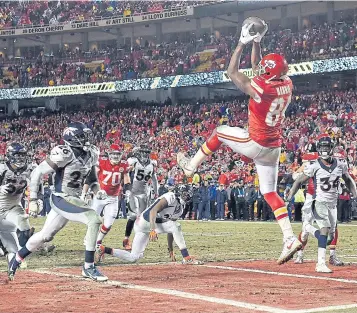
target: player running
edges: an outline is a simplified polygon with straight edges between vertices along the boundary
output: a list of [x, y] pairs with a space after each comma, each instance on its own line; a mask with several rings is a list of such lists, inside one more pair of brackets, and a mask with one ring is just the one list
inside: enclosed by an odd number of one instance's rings
[[[296, 264], [300, 264], [304, 263], [304, 250], [307, 244], [309, 234], [315, 237], [315, 233], [318, 229], [313, 226], [314, 220], [315, 220], [312, 212], [313, 196], [315, 192], [314, 179], [310, 178], [307, 184], [306, 189], [306, 195], [304, 205], [302, 209], [302, 230], [299, 235], [299, 240], [303, 243], [302, 249], [298, 251], [297, 256], [294, 262]], [[336, 226], [334, 238], [327, 243], [328, 247], [329, 245], [330, 253], [329, 264], [335, 266], [343, 266], [344, 262], [339, 259], [336, 254], [336, 248], [338, 240], [338, 229], [336, 224]], [[299, 176], [303, 174], [304, 169], [308, 164], [312, 164], [318, 160], [318, 152], [310, 152], [303, 155], [302, 159], [303, 163], [301, 167], [295, 172], [293, 176], [295, 181]], [[335, 148], [333, 156], [339, 159], [344, 158], [339, 154], [335, 153], [336, 149]]]
[[[25, 245], [30, 237], [30, 229], [29, 218], [21, 204], [21, 200], [23, 196], [24, 191], [27, 187], [32, 169], [32, 166], [30, 166], [26, 148], [21, 143], [12, 143], [7, 148], [6, 155], [7, 159], [6, 163], [0, 163], [0, 239], [4, 248], [7, 252], [8, 272], [9, 281], [14, 279], [11, 269], [10, 262], [18, 250]], [[17, 230], [19, 233], [17, 236]]]
[[136, 220], [134, 228], [135, 232], [131, 252], [119, 249], [114, 249], [102, 246], [101, 247], [101, 257], [105, 254], [110, 254], [123, 260], [129, 262], [135, 262], [144, 257], [144, 252], [150, 240], [151, 241], [157, 241], [159, 234], [163, 233], [172, 234], [174, 240], [181, 252], [183, 259], [182, 264], [202, 264], [202, 262], [194, 259], [189, 255], [180, 225], [177, 220], [182, 214], [185, 203], [182, 198], [187, 190], [185, 186], [179, 186], [157, 198], [154, 203], [141, 213]]
[[83, 223], [87, 225], [85, 260], [82, 270], [82, 275], [87, 278], [98, 281], [104, 281], [108, 278], [99, 272], [94, 263], [94, 256], [95, 252], [97, 235], [102, 221], [98, 214], [80, 199], [84, 181], [87, 176], [89, 176], [87, 180], [90, 184], [91, 189], [95, 192], [98, 190], [98, 183], [96, 171], [96, 165], [98, 162], [98, 149], [90, 143], [91, 130], [84, 124], [79, 122], [70, 123], [63, 133], [63, 138], [65, 145], [56, 146], [52, 150], [48, 158], [42, 162], [33, 172], [31, 176], [30, 187], [30, 198], [29, 209], [31, 214], [38, 215], [38, 209], [37, 195], [42, 176], [55, 172], [55, 189], [50, 198], [51, 210], [41, 231], [33, 235], [26, 244], [12, 259], [9, 266], [9, 272], [13, 276], [22, 260], [33, 252], [45, 242], [51, 241], [55, 234], [63, 228], [69, 220]]
[[147, 146], [142, 146], [134, 152], [134, 157], [128, 159], [129, 166], [132, 168], [132, 184], [131, 189], [127, 187], [125, 193], [127, 200], [129, 203], [129, 218], [126, 226], [125, 237], [123, 241], [123, 246], [126, 250], [130, 250], [131, 247], [129, 239], [133, 229], [136, 217], [139, 215], [148, 207], [149, 201], [148, 195], [150, 194], [148, 183], [151, 179], [153, 186], [155, 196], [158, 194], [158, 186], [154, 163], [150, 159], [151, 150]]
[[[204, 161], [224, 144], [228, 145], [232, 150], [254, 160], [259, 178], [261, 192], [272, 209], [284, 235], [284, 243], [283, 250], [277, 262], [281, 264], [286, 262], [292, 258], [295, 252], [301, 248], [301, 244], [294, 234], [290, 222], [286, 205], [277, 192], [278, 166], [282, 140], [281, 131], [281, 126], [285, 116], [285, 112], [291, 100], [293, 86], [290, 78], [286, 75], [288, 71], [288, 65], [284, 57], [278, 54], [269, 54], [261, 59], [261, 51], [260, 42], [267, 30], [267, 26], [262, 34], [251, 35], [249, 31], [253, 24], [246, 25], [242, 28], [240, 40], [231, 58], [227, 73], [237, 87], [242, 91], [250, 96], [249, 105], [249, 123], [248, 131], [242, 128], [223, 125], [216, 128], [210, 137], [200, 148], [192, 159], [186, 158], [183, 153], [178, 153], [177, 158], [178, 163], [182, 168], [187, 176], [191, 176]], [[253, 45], [251, 59], [255, 76], [252, 80], [238, 69], [244, 46], [253, 40]]]
[[288, 196], [288, 201], [290, 201], [299, 188], [302, 183], [307, 182], [310, 178], [314, 178], [315, 192], [312, 205], [312, 212], [313, 218], [316, 222], [320, 230], [318, 230], [313, 234], [318, 240], [318, 262], [315, 269], [316, 272], [327, 273], [333, 272], [326, 266], [325, 259], [328, 234], [334, 239], [337, 219], [337, 203], [339, 192], [340, 178], [343, 178], [347, 187], [353, 195], [353, 197], [357, 197], [357, 192], [355, 183], [348, 172], [347, 164], [333, 157], [333, 144], [331, 138], [326, 135], [322, 135], [318, 140], [317, 149], [319, 157], [317, 161], [307, 165], [304, 170], [303, 174], [297, 178], [292, 187]]
[[[119, 208], [118, 201], [118, 197], [121, 190], [122, 182], [124, 183], [124, 192], [130, 185], [130, 178], [128, 172], [128, 163], [122, 160], [123, 151], [118, 144], [112, 144], [108, 152], [108, 159], [100, 159], [99, 163], [98, 180], [100, 185], [100, 189], [96, 194], [92, 203], [92, 207], [98, 214], [103, 216], [103, 223], [97, 237], [97, 248], [101, 245], [104, 238], [111, 228], [118, 214]], [[101, 261], [101, 259], [97, 259], [97, 263]]]

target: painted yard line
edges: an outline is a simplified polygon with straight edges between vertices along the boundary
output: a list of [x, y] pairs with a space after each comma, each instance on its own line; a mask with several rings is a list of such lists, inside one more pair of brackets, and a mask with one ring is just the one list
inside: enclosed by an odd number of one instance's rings
[[323, 307], [309, 309], [295, 310], [288, 310], [287, 313], [308, 313], [327, 312], [331, 311], [335, 312], [339, 310], [344, 310], [348, 309], [357, 308], [357, 304], [345, 304], [347, 305], [342, 305]]
[[[290, 312], [289, 310], [276, 308], [262, 305], [258, 305], [246, 302], [243, 302], [232, 300], [201, 295], [172, 289], [168, 289], [158, 288], [132, 284], [118, 281], [114, 280], [108, 280], [107, 282], [99, 283], [105, 285], [116, 286], [127, 289], [132, 289], [136, 290], [168, 295], [180, 298], [184, 298], [194, 300], [199, 300], [216, 304], [228, 305], [233, 307], [242, 308], [264, 312], [273, 313], [285, 313]], [[32, 270], [32, 272], [43, 274], [52, 275], [62, 277], [66, 277], [85, 281], [83, 280], [87, 280], [81, 276], [63, 273], [44, 270]]]
[[357, 284], [357, 280], [353, 280], [338, 278], [329, 277], [321, 276], [306, 275], [300, 274], [294, 274], [278, 272], [259, 270], [255, 269], [243, 268], [238, 268], [227, 266], [204, 265], [203, 265], [199, 265], [202, 267], [213, 268], [225, 270], [235, 271], [246, 272], [273, 275], [291, 277], [299, 278], [312, 279], [322, 280], [333, 281], [352, 284]]

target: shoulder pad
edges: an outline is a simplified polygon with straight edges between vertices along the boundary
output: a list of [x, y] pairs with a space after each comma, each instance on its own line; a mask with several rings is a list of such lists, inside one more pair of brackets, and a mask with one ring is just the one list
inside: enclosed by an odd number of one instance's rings
[[73, 159], [74, 155], [72, 150], [67, 146], [63, 145], [59, 146], [57, 146], [52, 149], [49, 158], [50, 160], [59, 167], [62, 167], [69, 163]]
[[169, 206], [171, 206], [174, 202], [176, 199], [176, 197], [174, 193], [170, 191], [166, 193], [161, 196], [161, 198], [165, 198]]

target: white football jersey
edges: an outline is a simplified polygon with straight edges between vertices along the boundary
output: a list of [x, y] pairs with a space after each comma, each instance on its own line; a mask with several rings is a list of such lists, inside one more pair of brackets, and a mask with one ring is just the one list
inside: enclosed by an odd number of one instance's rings
[[321, 202], [336, 202], [338, 198], [339, 194], [339, 189], [341, 176], [349, 172], [348, 171], [347, 164], [338, 160], [334, 158], [331, 166], [326, 166], [321, 159], [319, 159], [311, 164], [307, 164], [304, 170], [304, 174], [314, 179], [315, 193], [313, 196], [314, 199]]
[[9, 210], [16, 205], [20, 205], [20, 202], [24, 192], [29, 182], [31, 172], [33, 168], [30, 164], [20, 169], [13, 169], [9, 163], [2, 163], [0, 166], [0, 185], [8, 185], [7, 188], [10, 191], [6, 194], [0, 193], [0, 212], [4, 212]]
[[132, 188], [131, 191], [134, 195], [144, 194], [148, 194], [149, 190], [148, 189], [148, 182], [152, 177], [153, 176], [155, 167], [151, 160], [150, 161], [147, 165], [143, 165], [135, 158], [129, 158], [128, 160], [129, 166], [133, 166]]
[[176, 220], [182, 215], [185, 203], [181, 198], [177, 198], [175, 194], [172, 192], [167, 192], [161, 196], [156, 199], [143, 213], [144, 219], [148, 221], [149, 221], [149, 217], [151, 209], [162, 199], [165, 198], [168, 204], [169, 205], [156, 215], [161, 220]]
[[57, 146], [53, 148], [47, 162], [56, 169], [54, 181], [55, 192], [59, 192], [74, 196], [80, 196], [81, 194], [85, 179], [90, 172], [93, 166], [98, 165], [99, 151], [96, 147], [92, 145], [87, 153], [83, 157], [75, 154], [75, 153], [70, 146], [63, 145], [61, 146]]

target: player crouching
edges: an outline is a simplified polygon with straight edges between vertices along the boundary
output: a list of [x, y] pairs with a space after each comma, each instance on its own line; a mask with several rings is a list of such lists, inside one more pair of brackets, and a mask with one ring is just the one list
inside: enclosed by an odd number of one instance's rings
[[123, 260], [129, 262], [135, 262], [142, 258], [149, 241], [157, 241], [159, 234], [163, 233], [172, 234], [174, 240], [180, 250], [183, 257], [183, 264], [193, 264], [197, 265], [202, 264], [202, 262], [194, 259], [189, 255], [180, 225], [177, 220], [182, 214], [184, 205], [184, 201], [182, 200], [183, 194], [187, 191], [185, 186], [175, 187], [174, 191], [170, 191], [157, 198], [154, 203], [147, 208], [144, 212], [139, 215], [135, 222], [134, 228], [135, 234], [132, 244], [132, 248], [131, 252], [120, 249], [114, 249], [102, 246], [101, 247], [101, 254], [110, 254]]
[[347, 187], [356, 199], [357, 192], [355, 183], [348, 172], [347, 164], [333, 157], [333, 144], [331, 138], [326, 135], [319, 137], [317, 148], [319, 157], [317, 161], [307, 165], [304, 170], [303, 174], [299, 176], [294, 183], [288, 196], [288, 201], [290, 201], [299, 188], [301, 184], [312, 178], [314, 179], [315, 191], [314, 200], [312, 206], [312, 214], [319, 228], [314, 234], [318, 241], [318, 262], [315, 267], [316, 272], [327, 273], [333, 272], [327, 267], [325, 261], [328, 234], [334, 239], [337, 219], [337, 210], [336, 206], [339, 194], [340, 177], [343, 178]]

